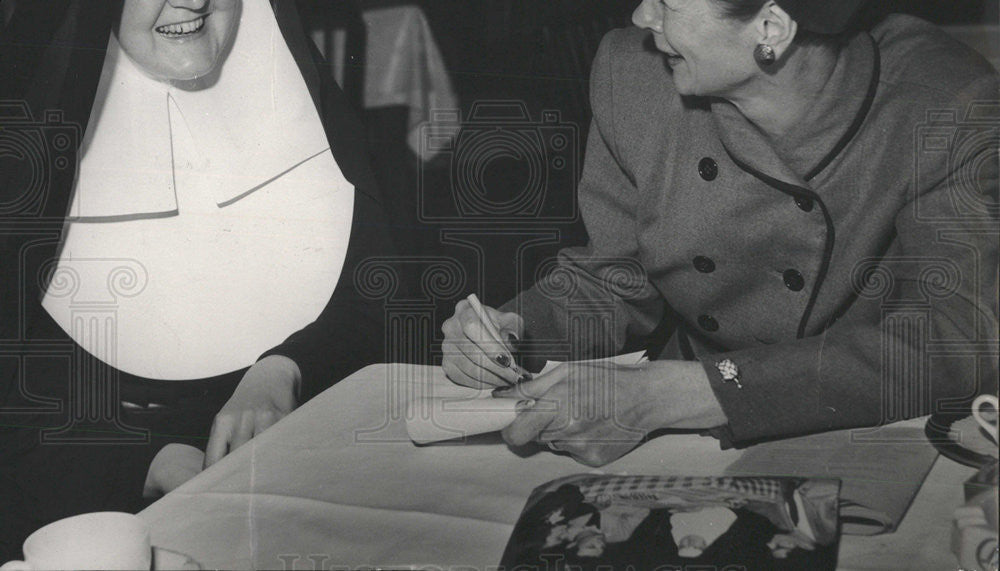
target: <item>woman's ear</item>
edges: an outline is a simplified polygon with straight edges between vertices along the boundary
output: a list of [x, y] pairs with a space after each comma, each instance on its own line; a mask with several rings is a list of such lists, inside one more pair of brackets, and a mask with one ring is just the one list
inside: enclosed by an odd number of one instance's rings
[[757, 31], [760, 43], [770, 46], [774, 50], [776, 58], [780, 59], [793, 42], [797, 34], [798, 28], [797, 22], [782, 8], [774, 0], [770, 0], [762, 7], [757, 20]]

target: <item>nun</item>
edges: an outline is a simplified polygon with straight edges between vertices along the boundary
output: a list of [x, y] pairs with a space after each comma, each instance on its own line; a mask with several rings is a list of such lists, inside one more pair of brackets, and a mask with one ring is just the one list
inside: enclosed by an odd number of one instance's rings
[[391, 256], [393, 240], [364, 150], [363, 131], [338, 88], [321, 71], [322, 60], [307, 39], [292, 0], [24, 0], [0, 35], [0, 56], [5, 144], [0, 190], [5, 226], [2, 235], [3, 339], [9, 347], [0, 362], [0, 513], [4, 513], [0, 561], [14, 557], [25, 535], [49, 521], [83, 512], [106, 510], [135, 511], [226, 455], [331, 384], [381, 357], [384, 347], [382, 307], [355, 288], [354, 271], [365, 258]]

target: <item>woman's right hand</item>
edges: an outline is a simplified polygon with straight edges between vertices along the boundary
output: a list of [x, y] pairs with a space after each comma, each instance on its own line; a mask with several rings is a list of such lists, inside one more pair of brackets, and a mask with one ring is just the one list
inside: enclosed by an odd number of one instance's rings
[[[442, 327], [445, 337], [442, 347], [443, 351], [443, 368], [448, 378], [457, 384], [475, 388], [485, 388], [513, 385], [520, 377], [513, 369], [501, 366], [494, 360], [495, 356], [511, 350], [510, 342], [504, 347], [495, 342], [471, 305], [467, 300], [461, 300], [456, 307], [455, 314], [443, 323]], [[491, 307], [483, 306], [483, 310], [499, 331], [502, 339], [513, 341], [521, 338], [523, 333], [523, 319], [515, 313], [502, 313]]]

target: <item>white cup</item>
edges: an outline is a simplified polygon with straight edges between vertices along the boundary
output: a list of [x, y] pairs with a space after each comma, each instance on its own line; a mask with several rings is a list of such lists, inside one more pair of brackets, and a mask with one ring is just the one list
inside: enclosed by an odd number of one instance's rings
[[133, 514], [114, 512], [98, 512], [66, 518], [47, 525], [31, 534], [23, 544], [24, 561], [11, 561], [0, 567], [0, 571], [45, 570], [65, 569], [146, 570], [151, 569], [151, 550], [149, 529], [143, 520]]
[[[972, 407], [972, 414], [977, 423], [991, 436], [995, 443], [998, 441], [998, 428], [997, 413], [1000, 408], [998, 405], [998, 397], [993, 395], [981, 395], [974, 400]], [[992, 406], [993, 411], [990, 417], [984, 417], [983, 412], [981, 409], [984, 404], [988, 404]]]

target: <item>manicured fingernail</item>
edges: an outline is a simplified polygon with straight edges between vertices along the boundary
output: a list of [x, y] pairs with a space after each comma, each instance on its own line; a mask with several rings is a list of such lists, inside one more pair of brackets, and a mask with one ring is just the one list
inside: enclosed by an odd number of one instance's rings
[[511, 363], [510, 358], [505, 354], [498, 354], [495, 358], [496, 362], [501, 366], [505, 368], [509, 367]]
[[495, 397], [499, 396], [503, 396], [509, 394], [513, 388], [511, 385], [507, 387], [499, 387], [495, 389], [490, 393]]
[[516, 334], [512, 333], [507, 333], [507, 339], [508, 343], [512, 343], [512, 344], [517, 342], [521, 340], [519, 338]]

